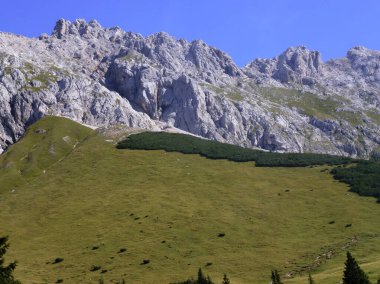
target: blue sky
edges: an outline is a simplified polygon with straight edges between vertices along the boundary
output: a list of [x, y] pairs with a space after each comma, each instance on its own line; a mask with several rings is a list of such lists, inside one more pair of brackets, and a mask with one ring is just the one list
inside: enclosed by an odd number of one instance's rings
[[179, 38], [190, 40], [199, 39], [226, 52], [241, 66], [258, 57], [264, 58], [277, 56], [289, 46], [304, 45], [313, 50], [320, 50], [324, 60], [345, 56], [348, 49], [357, 45], [363, 45], [370, 48], [380, 50], [380, 0], [374, 0], [210, 0], [93, 0], [67, 0], [63, 1], [47, 0], [2, 0], [0, 7], [0, 30], [31, 36], [37, 36], [44, 32], [51, 33], [57, 18], [65, 18], [71, 20], [82, 18], [89, 20], [96, 18], [104, 27], [119, 26], [125, 30], [147, 35], [160, 31], [165, 31]]

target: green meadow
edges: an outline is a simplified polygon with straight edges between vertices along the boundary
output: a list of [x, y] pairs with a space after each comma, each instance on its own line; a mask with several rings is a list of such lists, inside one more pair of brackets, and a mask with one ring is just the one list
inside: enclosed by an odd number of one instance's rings
[[277, 268], [287, 284], [306, 283], [309, 270], [317, 283], [334, 284], [341, 280], [346, 251], [350, 250], [374, 283], [380, 276], [380, 207], [372, 197], [362, 197], [348, 191], [348, 185], [334, 180], [329, 172], [333, 166], [296, 167], [255, 167], [255, 162], [238, 162], [208, 159], [194, 154], [184, 154], [159, 150], [116, 149], [117, 138], [103, 131], [91, 130], [67, 119], [49, 117], [41, 120], [31, 127], [25, 137], [0, 156], [0, 235], [8, 235], [11, 246], [6, 254], [7, 260], [18, 260], [18, 266], [15, 271], [15, 277], [24, 283], [55, 283], [59, 278], [65, 283], [97, 283], [101, 277], [107, 283], [115, 283], [123, 279], [128, 283], [171, 283], [194, 276], [200, 267], [218, 284], [226, 272], [232, 283], [269, 283], [271, 269]]

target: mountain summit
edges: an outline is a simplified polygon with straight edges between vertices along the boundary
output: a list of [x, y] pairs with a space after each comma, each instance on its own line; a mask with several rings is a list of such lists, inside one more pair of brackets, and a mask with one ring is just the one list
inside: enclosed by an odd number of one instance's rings
[[358, 47], [351, 48], [345, 58], [323, 62], [320, 53], [302, 46], [289, 48], [277, 57], [270, 59], [257, 59], [240, 69], [227, 54], [199, 40], [190, 42], [175, 38], [163, 32], [144, 37], [139, 34], [124, 31], [118, 27], [104, 28], [95, 20], [88, 22], [79, 18], [73, 22], [59, 19], [51, 35], [43, 34], [35, 39], [7, 33], [0, 33], [0, 148], [5, 149], [21, 137], [27, 126], [46, 115], [64, 116], [84, 124], [106, 127], [110, 125], [119, 124], [137, 128], [162, 130], [175, 128], [207, 138], [249, 147], [257, 147], [272, 151], [325, 153], [357, 157], [379, 156], [380, 150], [380, 52]]

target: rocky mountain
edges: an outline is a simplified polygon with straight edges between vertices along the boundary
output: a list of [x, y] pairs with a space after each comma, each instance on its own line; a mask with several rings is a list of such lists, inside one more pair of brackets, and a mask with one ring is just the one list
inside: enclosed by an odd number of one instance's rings
[[242, 68], [238, 67], [227, 54], [198, 40], [190, 42], [175, 38], [165, 33], [159, 33], [146, 37], [117, 28], [103, 28], [95, 20], [88, 22], [79, 19], [72, 22], [62, 19], [57, 22], [52, 35], [42, 34], [38, 39], [0, 32], [0, 146], [3, 150], [22, 136], [27, 126], [46, 115], [64, 116], [85, 124], [104, 127], [115, 124], [121, 124], [132, 127], [161, 130], [175, 128], [210, 139], [273, 151], [296, 152], [315, 152], [360, 157], [380, 156], [380, 52], [358, 47], [350, 49], [345, 58], [323, 62], [320, 53], [301, 46], [290, 48], [274, 59], [257, 59]]

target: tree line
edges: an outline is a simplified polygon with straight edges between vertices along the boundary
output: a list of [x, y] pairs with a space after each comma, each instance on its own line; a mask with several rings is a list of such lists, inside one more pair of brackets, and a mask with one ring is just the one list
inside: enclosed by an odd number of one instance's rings
[[[361, 268], [355, 259], [350, 252], [347, 252], [347, 257], [345, 263], [345, 268], [343, 273], [342, 284], [371, 284], [367, 275]], [[195, 279], [192, 278], [181, 282], [171, 283], [174, 284], [217, 284], [213, 282], [209, 276], [206, 277], [200, 268], [198, 272], [198, 277]], [[279, 272], [276, 270], [271, 270], [270, 283], [273, 284], [285, 284], [281, 279]], [[308, 277], [307, 284], [317, 284], [310, 273], [309, 273]], [[232, 284], [229, 279], [225, 273], [221, 284]], [[376, 284], [380, 284], [380, 278], [379, 278]]]
[[246, 148], [235, 145], [208, 140], [184, 134], [160, 132], [144, 132], [131, 135], [126, 139], [118, 143], [116, 147], [119, 149], [159, 150], [164, 150], [170, 152], [178, 152], [186, 154], [197, 154], [212, 159], [227, 159], [231, 161], [240, 162], [254, 161], [257, 167], [303, 167], [317, 165], [340, 165], [352, 162], [353, 160], [347, 157], [336, 156], [323, 154], [303, 153], [280, 153], [268, 152]]

